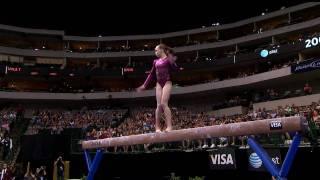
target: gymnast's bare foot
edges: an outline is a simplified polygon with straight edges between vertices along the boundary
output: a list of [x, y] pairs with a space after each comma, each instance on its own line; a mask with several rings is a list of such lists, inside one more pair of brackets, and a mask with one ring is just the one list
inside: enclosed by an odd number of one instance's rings
[[163, 132], [159, 129], [156, 129], [156, 133], [158, 133]]
[[167, 127], [165, 130], [165, 132], [169, 132], [172, 131], [172, 127]]

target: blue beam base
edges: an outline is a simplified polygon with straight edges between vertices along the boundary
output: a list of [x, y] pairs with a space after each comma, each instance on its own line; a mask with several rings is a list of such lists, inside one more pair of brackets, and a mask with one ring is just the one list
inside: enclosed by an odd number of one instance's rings
[[91, 158], [89, 153], [88, 153], [86, 149], [84, 152], [85, 157], [88, 170], [88, 173], [87, 180], [94, 180], [94, 176], [98, 168], [102, 158], [103, 154], [103, 150], [99, 149], [98, 149], [93, 161], [94, 162], [91, 162]]
[[297, 152], [301, 139], [301, 135], [298, 133], [296, 133], [293, 139], [293, 141], [289, 148], [286, 156], [284, 160], [281, 168], [279, 169], [276, 164], [272, 161], [270, 157], [264, 149], [255, 141], [253, 137], [249, 137], [248, 140], [248, 144], [253, 151], [257, 154], [262, 161], [264, 166], [274, 178], [275, 176], [277, 180], [286, 180], [290, 169]]

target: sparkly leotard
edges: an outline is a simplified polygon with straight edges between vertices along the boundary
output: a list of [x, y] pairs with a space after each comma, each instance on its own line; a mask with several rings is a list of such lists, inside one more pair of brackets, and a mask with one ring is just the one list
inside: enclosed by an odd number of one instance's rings
[[158, 59], [154, 60], [152, 69], [145, 82], [144, 81], [144, 86], [147, 87], [150, 83], [151, 81], [156, 79], [157, 81], [163, 88], [166, 82], [171, 80], [171, 72], [174, 71], [178, 70], [179, 68], [176, 63], [172, 61], [169, 57], [167, 57], [163, 59]]

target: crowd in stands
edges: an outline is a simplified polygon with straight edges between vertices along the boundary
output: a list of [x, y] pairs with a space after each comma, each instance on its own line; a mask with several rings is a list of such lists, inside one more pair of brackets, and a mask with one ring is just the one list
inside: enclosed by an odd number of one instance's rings
[[22, 111], [23, 111], [20, 106], [17, 108], [3, 108], [0, 112], [0, 123], [1, 127], [0, 128], [0, 144], [1, 160], [8, 161], [12, 160], [14, 151], [14, 144], [12, 136], [12, 130], [15, 125], [16, 124], [20, 122], [22, 118]]
[[[142, 108], [132, 108], [129, 113], [128, 109], [99, 109], [91, 110], [85, 107], [80, 110], [56, 110], [44, 109], [34, 111], [32, 119], [26, 134], [36, 134], [40, 133], [44, 130], [52, 134], [59, 134], [65, 128], [81, 128], [86, 130], [86, 139], [94, 139], [132, 135], [137, 134], [149, 133], [154, 131], [154, 108], [140, 107]], [[214, 117], [211, 112], [218, 109], [236, 106], [246, 106], [252, 109], [252, 103], [255, 102], [268, 101], [283, 98], [288, 98], [297, 95], [284, 92], [285, 95], [280, 96], [278, 91], [272, 88], [268, 88], [261, 96], [252, 95], [254, 99], [249, 99], [244, 96], [231, 96], [224, 101], [218, 103], [206, 104], [207, 109], [197, 109], [193, 106], [187, 107], [173, 107], [172, 112], [175, 129], [180, 129], [212, 125], [216, 125], [228, 123], [247, 121], [288, 116], [301, 115], [301, 112], [307, 111], [315, 114], [319, 112], [313, 105], [305, 107], [298, 107], [294, 105], [283, 107], [279, 107], [271, 111], [267, 111], [263, 109], [259, 109], [255, 111], [250, 111], [246, 114], [230, 116]], [[300, 95], [308, 95], [313, 92], [310, 84], [306, 83], [300, 90]], [[124, 115], [128, 113], [128, 117]], [[318, 121], [314, 124], [319, 124]]]
[[31, 167], [31, 165], [29, 161], [25, 170], [23, 170], [22, 166], [18, 165], [13, 165], [5, 163], [2, 165], [1, 170], [1, 174], [0, 179], [3, 180], [47, 180], [48, 178], [46, 166], [42, 166], [34, 168], [35, 167]]
[[3, 128], [8, 131], [10, 131], [10, 126], [13, 126], [14, 123], [17, 118], [17, 109], [9, 108], [5, 108], [0, 111], [0, 122], [1, 128]]
[[55, 109], [55, 110], [50, 109], [42, 110], [35, 110], [33, 113], [33, 117], [31, 121], [30, 125], [26, 133], [27, 134], [36, 134], [40, 131], [45, 130], [43, 131], [48, 131], [52, 134], [60, 134], [64, 128], [86, 128], [90, 126], [102, 127], [107, 126], [113, 126], [120, 122], [121, 120], [128, 111], [125, 109], [119, 109], [115, 110], [111, 109], [104, 109], [90, 110], [85, 107], [80, 110], [72, 110], [68, 111]]
[[[312, 114], [313, 118], [312, 123], [314, 123], [317, 129], [320, 122], [319, 117], [320, 103], [313, 103], [308, 106], [295, 106], [294, 104], [283, 107], [280, 106], [273, 110], [259, 109], [255, 111], [250, 111], [246, 114], [242, 114], [230, 116], [215, 117], [208, 112], [199, 112], [183, 107], [178, 108], [174, 107], [172, 109], [173, 115], [174, 129], [181, 129], [214, 125], [218, 125], [239, 122], [251, 121], [274, 118], [293, 116], [307, 116]], [[112, 128], [108, 127], [97, 130], [96, 129], [87, 132], [87, 139], [95, 139], [113, 137], [124, 136], [136, 134], [140, 134], [154, 132], [154, 108], [138, 108], [131, 111], [131, 115], [121, 124], [116, 128]], [[208, 147], [208, 143], [212, 147], [218, 146], [237, 145], [242, 147], [245, 146], [245, 137], [222, 137], [220, 138], [215, 138], [207, 140], [192, 141], [190, 142], [186, 141], [179, 145], [180, 148], [187, 148], [191, 146], [204, 147]], [[282, 135], [281, 136], [281, 142], [290, 143], [291, 139], [290, 135], [287, 133]], [[132, 149], [136, 149], [138, 147], [131, 147]], [[123, 148], [127, 150], [128, 146]]]

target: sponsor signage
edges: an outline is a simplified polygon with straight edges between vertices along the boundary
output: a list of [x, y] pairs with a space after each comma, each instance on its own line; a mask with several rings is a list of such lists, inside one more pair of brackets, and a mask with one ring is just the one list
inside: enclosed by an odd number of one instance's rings
[[[264, 167], [262, 161], [256, 153], [251, 150], [248, 150], [248, 169], [254, 171], [267, 171]], [[281, 154], [279, 149], [266, 149], [266, 151], [273, 162], [276, 165], [280, 167], [282, 163], [281, 158]]]
[[291, 66], [291, 72], [293, 73], [297, 73], [310, 71], [318, 69], [320, 69], [320, 59], [311, 59], [313, 60], [308, 60], [295, 65]]
[[218, 148], [220, 149], [215, 149], [211, 151], [209, 151], [210, 167], [212, 169], [236, 169], [236, 164], [235, 153], [234, 149], [230, 148]]
[[270, 130], [278, 130], [282, 129], [282, 122], [280, 121], [271, 121], [270, 124]]
[[272, 49], [270, 50], [264, 49], [260, 51], [260, 56], [263, 58], [265, 58], [269, 56], [270, 55], [274, 54], [278, 54], [278, 49], [274, 48], [276, 49]]
[[6, 65], [5, 74], [12, 73], [18, 73], [23, 71], [23, 69], [21, 67], [7, 66]]

